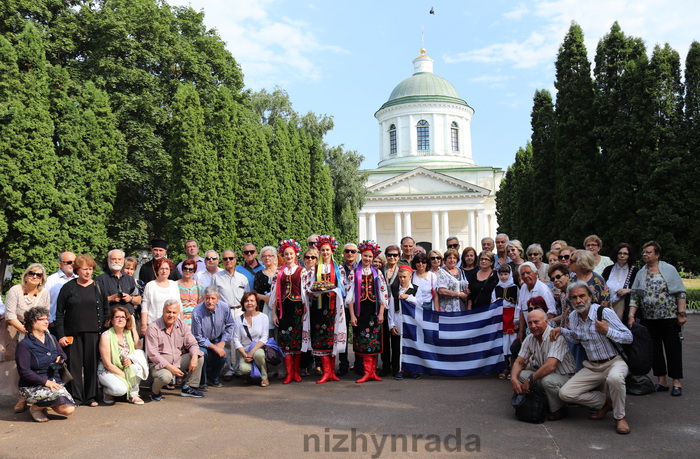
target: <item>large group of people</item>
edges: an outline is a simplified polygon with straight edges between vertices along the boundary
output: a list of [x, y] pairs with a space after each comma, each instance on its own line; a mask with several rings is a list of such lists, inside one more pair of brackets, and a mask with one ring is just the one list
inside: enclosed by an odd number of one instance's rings
[[[197, 398], [237, 376], [266, 388], [281, 370], [284, 374], [283, 384], [301, 381], [303, 376], [316, 371], [319, 384], [336, 381], [353, 369], [360, 384], [391, 375], [397, 380], [422, 377], [401, 368], [402, 307], [404, 303], [443, 314], [479, 311], [502, 299], [504, 370], [497, 376], [510, 382], [515, 393], [527, 394], [539, 384], [547, 397], [551, 422], [566, 417], [569, 403], [591, 407], [591, 419], [601, 419], [612, 409], [618, 434], [631, 431], [625, 415], [625, 378], [629, 370], [618, 349], [633, 340], [629, 329], [638, 320], [649, 329], [654, 350], [653, 373], [657, 378], [656, 391], [682, 396], [682, 350], [679, 333], [686, 320], [685, 290], [677, 269], [661, 260], [661, 246], [652, 240], [642, 247], [642, 269], [635, 267], [633, 247], [626, 243], [616, 244], [609, 258], [601, 254], [602, 240], [593, 234], [582, 241], [586, 249], [578, 250], [561, 240], [553, 242], [546, 254], [539, 243], [527, 246], [502, 234], [482, 239], [480, 252], [470, 246], [461, 251], [458, 237], [447, 238], [445, 253], [421, 246], [409, 236], [383, 250], [373, 241], [344, 244], [341, 264], [333, 256], [340, 245], [332, 235], [310, 235], [305, 250], [292, 238], [260, 250], [250, 243], [242, 246], [243, 263], [239, 264], [236, 252], [207, 250], [202, 258], [196, 240], [185, 242], [186, 258], [176, 265], [167, 256], [167, 241], [152, 240], [152, 259], [138, 267], [138, 261], [117, 248], [107, 253], [104, 273], [92, 278], [97, 264], [92, 256], [64, 252], [57, 257], [58, 271], [48, 277], [45, 267], [35, 262], [26, 268], [19, 284], [10, 288], [5, 298], [4, 321], [16, 343], [16, 360], [20, 393], [14, 412], [30, 409], [33, 420], [46, 422], [48, 408], [66, 417], [79, 405], [114, 404], [117, 398], [141, 406], [140, 385], [150, 386], [150, 400], [158, 402], [178, 387], [182, 396]], [[268, 361], [270, 346], [281, 352], [284, 369]], [[352, 366], [347, 352], [351, 336], [355, 360]]]

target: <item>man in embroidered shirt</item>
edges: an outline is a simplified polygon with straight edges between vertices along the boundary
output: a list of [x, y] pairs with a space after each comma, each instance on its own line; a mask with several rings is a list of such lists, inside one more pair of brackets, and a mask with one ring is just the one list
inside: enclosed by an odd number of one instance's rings
[[[153, 401], [162, 401], [161, 391], [164, 386], [172, 383], [176, 377], [181, 377], [186, 374], [180, 368], [187, 368], [188, 374], [181, 391], [181, 396], [200, 398], [205, 395], [197, 389], [200, 383], [203, 360], [197, 341], [186, 324], [179, 317], [180, 309], [176, 300], [168, 299], [164, 304], [162, 317], [149, 324], [146, 334], [146, 348], [150, 365], [150, 375], [153, 380], [151, 397]], [[188, 353], [182, 354], [181, 349], [187, 349]]]
[[200, 390], [206, 390], [207, 386], [222, 387], [220, 380], [220, 374], [226, 360], [225, 343], [231, 341], [234, 323], [230, 308], [225, 302], [221, 301], [217, 286], [208, 286], [204, 291], [205, 301], [194, 308], [192, 315], [192, 331], [204, 355], [204, 369], [202, 373], [203, 384], [200, 384]]
[[[597, 320], [597, 311], [600, 305], [592, 303], [592, 290], [585, 282], [578, 281], [570, 284], [566, 291], [575, 311], [569, 317], [569, 329], [559, 328], [552, 331], [551, 336], [555, 339], [561, 333], [569, 343], [582, 343], [589, 359], [583, 362], [584, 367], [577, 373], [560, 389], [559, 396], [566, 403], [575, 403], [593, 408], [599, 411], [589, 415], [589, 419], [603, 419], [606, 413], [612, 409], [616, 423], [616, 431], [620, 434], [628, 434], [630, 430], [625, 414], [625, 404], [626, 390], [625, 379], [628, 373], [628, 366], [622, 358], [613, 343], [628, 344], [633, 340], [631, 332], [622, 323], [615, 312], [609, 308], [603, 308], [603, 320]], [[606, 394], [598, 390], [599, 386], [604, 383], [611, 398], [606, 398]]]
[[560, 399], [558, 393], [561, 387], [569, 380], [576, 370], [575, 362], [562, 335], [553, 342], [550, 338], [551, 328], [548, 324], [547, 315], [540, 309], [534, 309], [528, 316], [528, 326], [531, 332], [524, 341], [519, 354], [513, 366], [511, 380], [514, 392], [518, 394], [525, 394], [530, 392], [534, 383], [539, 380], [547, 397], [550, 412], [546, 419], [553, 421], [559, 420], [567, 416], [567, 407]]

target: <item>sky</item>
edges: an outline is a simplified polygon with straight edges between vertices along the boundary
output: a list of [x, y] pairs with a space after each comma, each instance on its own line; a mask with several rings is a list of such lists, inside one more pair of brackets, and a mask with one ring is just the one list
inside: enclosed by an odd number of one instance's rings
[[554, 96], [555, 62], [558, 49], [573, 20], [582, 27], [589, 58], [593, 63], [597, 43], [617, 20], [625, 34], [643, 38], [650, 56], [655, 45], [667, 43], [679, 53], [683, 63], [692, 40], [700, 40], [697, 26], [698, 10], [694, 2], [687, 0], [586, 0], [513, 1], [433, 0], [334, 1], [330, 0], [166, 0], [171, 5], [190, 6], [205, 13], [205, 25], [216, 30], [242, 68], [246, 87], [254, 91], [282, 88], [289, 94], [294, 109], [301, 114], [311, 111], [333, 117], [335, 128], [324, 137], [330, 146], [341, 145], [364, 156], [363, 169], [375, 168], [379, 160], [379, 131], [374, 114], [388, 98], [394, 87], [413, 73], [412, 60], [418, 56], [423, 42], [429, 56], [434, 59], [434, 73], [450, 81], [465, 101], [475, 110], [471, 128], [474, 161], [479, 165], [506, 168], [513, 162], [518, 148], [525, 146], [531, 135], [530, 116], [535, 89], [549, 89]]

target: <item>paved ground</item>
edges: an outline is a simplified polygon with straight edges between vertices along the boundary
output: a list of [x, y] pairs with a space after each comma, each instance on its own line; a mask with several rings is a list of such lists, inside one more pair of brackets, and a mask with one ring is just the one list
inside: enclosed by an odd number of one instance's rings
[[509, 403], [511, 392], [509, 383], [490, 377], [450, 379], [436, 378], [356, 384], [349, 377], [340, 382], [317, 385], [312, 377], [286, 386], [274, 379], [269, 387], [243, 386], [238, 379], [219, 389], [210, 389], [205, 398], [200, 400], [171, 395], [159, 403], [149, 402], [139, 407], [124, 403], [94, 408], [80, 407], [70, 419], [52, 418], [52, 422], [41, 424], [32, 422], [28, 413], [15, 415], [7, 402], [0, 407], [0, 457], [156, 457], [179, 458], [206, 457], [343, 457], [394, 457], [408, 453], [410, 457], [426, 457], [438, 452], [455, 456], [510, 457], [699, 457], [695, 447], [700, 440], [700, 427], [697, 414], [700, 408], [696, 379], [700, 365], [700, 315], [690, 316], [684, 332], [685, 387], [683, 396], [675, 399], [666, 392], [639, 397], [627, 396], [627, 411], [632, 433], [626, 436], [616, 435], [611, 414], [603, 421], [588, 421], [585, 408], [573, 408], [568, 419], [536, 425], [516, 421]]

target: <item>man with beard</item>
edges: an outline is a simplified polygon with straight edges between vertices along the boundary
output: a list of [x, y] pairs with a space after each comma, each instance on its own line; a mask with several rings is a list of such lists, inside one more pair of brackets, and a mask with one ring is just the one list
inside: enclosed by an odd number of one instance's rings
[[[152, 259], [142, 265], [139, 271], [139, 278], [145, 286], [149, 282], [156, 279], [156, 274], [153, 268], [154, 261], [161, 258], [167, 258], [167, 254], [168, 242], [162, 239], [153, 239], [151, 242], [151, 249]], [[172, 269], [168, 278], [171, 280], [179, 280], [178, 270]]]
[[109, 305], [111, 309], [121, 306], [127, 309], [130, 314], [134, 314], [135, 307], [141, 303], [141, 299], [134, 278], [127, 274], [122, 273], [122, 269], [124, 265], [125, 254], [122, 250], [114, 249], [108, 252], [107, 257], [108, 271], [96, 277], [95, 281], [99, 283], [103, 290], [108, 296]]
[[[589, 419], [603, 419], [608, 411], [613, 410], [617, 434], [628, 434], [630, 430], [625, 413], [626, 384], [625, 379], [628, 373], [628, 366], [612, 343], [629, 344], [633, 339], [632, 333], [620, 320], [612, 308], [603, 308], [602, 320], [597, 320], [597, 311], [602, 306], [592, 303], [592, 290], [584, 281], [572, 282], [567, 289], [568, 296], [575, 310], [569, 317], [569, 328], [555, 328], [550, 335], [554, 341], [561, 333], [569, 343], [582, 343], [589, 359], [583, 362], [584, 367], [578, 372], [560, 389], [559, 394], [562, 401], [590, 407], [598, 411], [589, 414]], [[610, 399], [606, 397], [606, 393], [599, 390], [602, 385], [610, 395]]]

